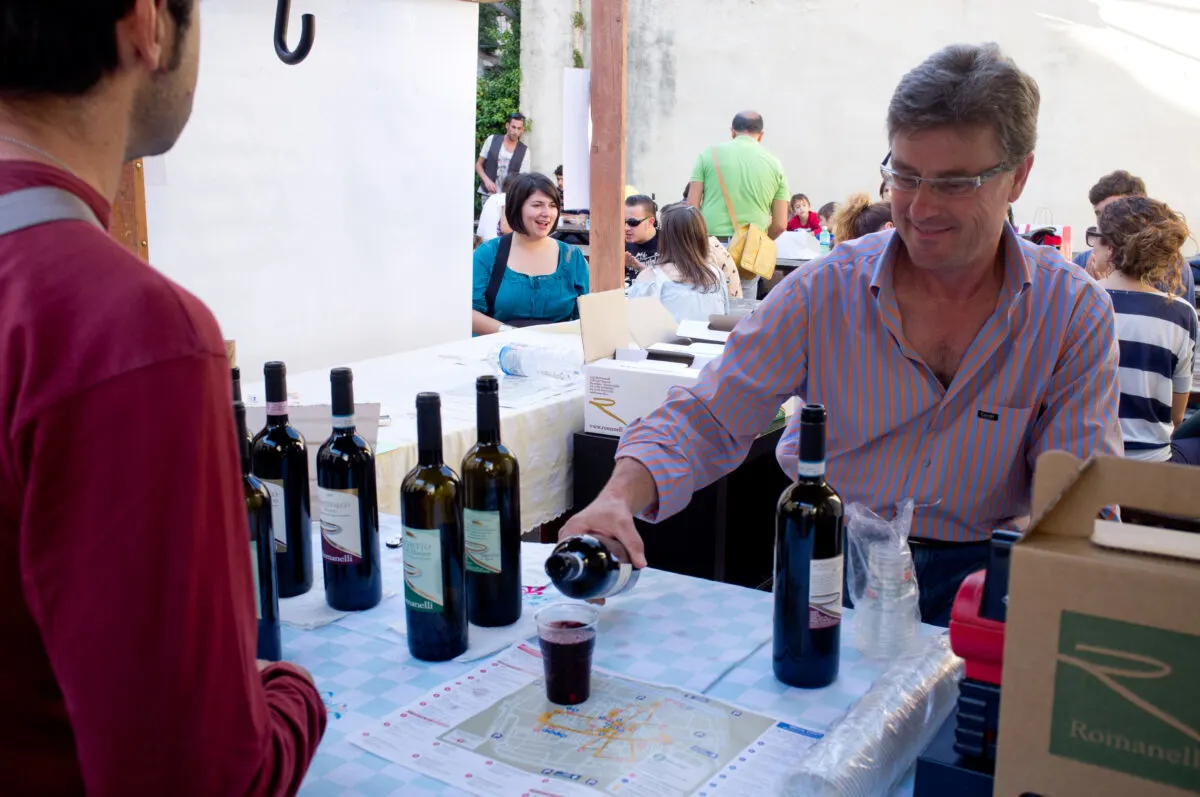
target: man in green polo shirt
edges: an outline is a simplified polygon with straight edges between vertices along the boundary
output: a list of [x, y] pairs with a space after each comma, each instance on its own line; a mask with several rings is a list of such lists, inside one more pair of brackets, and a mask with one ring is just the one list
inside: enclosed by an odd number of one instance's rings
[[[786, 230], [789, 192], [781, 162], [761, 144], [764, 128], [762, 115], [753, 111], [743, 111], [733, 118], [730, 140], [707, 149], [698, 156], [692, 175], [687, 198], [688, 203], [701, 209], [710, 234], [726, 242], [735, 232], [713, 161], [714, 151], [739, 224], [751, 223], [766, 231], [773, 240]], [[757, 291], [757, 279], [743, 281], [744, 296], [753, 297]]]

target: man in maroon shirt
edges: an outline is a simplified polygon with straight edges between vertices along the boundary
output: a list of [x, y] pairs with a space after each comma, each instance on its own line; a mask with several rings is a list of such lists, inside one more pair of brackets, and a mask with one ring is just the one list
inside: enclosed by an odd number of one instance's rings
[[[121, 797], [294, 795], [324, 731], [326, 713], [309, 675], [296, 666], [254, 661], [256, 626], [248, 537], [223, 340], [213, 316], [199, 301], [133, 256], [88, 221], [54, 221], [0, 236], [0, 585], [0, 792], [6, 795]], [[199, 18], [192, 0], [0, 0], [0, 200], [23, 189], [52, 185], [106, 226], [125, 160], [168, 151], [187, 123], [197, 74]]]

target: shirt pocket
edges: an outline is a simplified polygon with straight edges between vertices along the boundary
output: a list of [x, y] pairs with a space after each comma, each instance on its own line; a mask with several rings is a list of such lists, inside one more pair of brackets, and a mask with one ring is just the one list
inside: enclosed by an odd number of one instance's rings
[[979, 522], [988, 522], [1027, 510], [1032, 477], [1025, 454], [1036, 409], [972, 405], [942, 436], [943, 454], [942, 461], [945, 467], [945, 494], [972, 507], [971, 512]]

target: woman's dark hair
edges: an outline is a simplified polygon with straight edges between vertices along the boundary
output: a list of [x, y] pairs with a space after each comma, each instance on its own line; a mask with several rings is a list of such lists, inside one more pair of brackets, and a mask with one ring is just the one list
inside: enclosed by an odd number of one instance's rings
[[859, 193], [849, 197], [847, 201], [839, 206], [831, 222], [833, 236], [838, 243], [849, 241], [878, 231], [886, 224], [892, 222], [891, 203], [883, 202], [871, 203], [867, 194]]
[[[4, 0], [0, 5], [0, 97], [36, 99], [39, 95], [74, 97], [85, 94], [118, 65], [116, 26], [134, 8], [135, 0]], [[195, 0], [165, 0], [165, 5], [176, 25], [175, 59], [181, 56], [183, 38], [191, 22]]]
[[504, 214], [510, 228], [516, 233], [528, 235], [523, 219], [523, 207], [530, 197], [539, 192], [550, 197], [557, 212], [551, 228], [551, 234], [556, 229], [561, 216], [562, 198], [555, 181], [543, 174], [537, 173], [519, 174], [513, 185], [506, 190]]
[[709, 247], [707, 226], [699, 209], [685, 203], [676, 203], [664, 207], [661, 212], [659, 236], [658, 264], [672, 264], [679, 272], [682, 282], [708, 293], [718, 291], [723, 280], [708, 264]]
[[1155, 287], [1166, 288], [1168, 293], [1175, 294], [1181, 290], [1183, 261], [1180, 250], [1189, 236], [1189, 230], [1183, 218], [1163, 202], [1145, 197], [1129, 196], [1114, 200], [1102, 210], [1098, 220], [1098, 229], [1112, 249], [1112, 266], [1127, 277]]

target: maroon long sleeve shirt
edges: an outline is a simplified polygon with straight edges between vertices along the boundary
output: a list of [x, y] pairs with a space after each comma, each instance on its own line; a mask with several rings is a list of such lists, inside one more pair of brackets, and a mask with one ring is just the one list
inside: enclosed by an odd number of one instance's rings
[[[204, 305], [91, 225], [69, 220], [0, 236], [0, 636], [0, 792], [13, 795], [119, 797], [280, 795], [295, 793], [325, 729], [325, 712], [318, 692], [295, 669], [282, 663], [258, 672], [255, 660], [256, 624], [246, 515], [241, 491], [227, 362], [219, 327]], [[38, 185], [61, 186], [83, 198], [107, 225], [109, 204], [92, 188], [60, 171], [29, 162], [0, 162], [0, 194]]]

